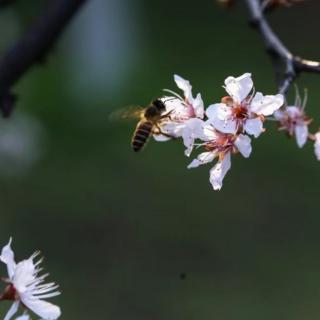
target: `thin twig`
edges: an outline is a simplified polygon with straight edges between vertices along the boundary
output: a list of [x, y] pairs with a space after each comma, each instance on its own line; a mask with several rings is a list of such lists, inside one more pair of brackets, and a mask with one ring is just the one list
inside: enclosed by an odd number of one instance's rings
[[267, 51], [272, 59], [276, 74], [279, 73], [280, 64], [286, 67], [282, 73], [282, 79], [279, 86], [279, 93], [286, 94], [292, 83], [301, 72], [320, 73], [320, 62], [304, 59], [294, 55], [291, 52], [283, 43], [271, 28], [264, 15], [264, 7], [260, 0], [245, 0], [250, 13], [252, 26], [258, 30], [264, 41]]
[[9, 116], [13, 108], [16, 98], [12, 92], [12, 88], [21, 77], [34, 65], [45, 61], [46, 57], [74, 15], [86, 0], [51, 0], [43, 12], [30, 28], [4, 56], [0, 62], [0, 108], [4, 116]]

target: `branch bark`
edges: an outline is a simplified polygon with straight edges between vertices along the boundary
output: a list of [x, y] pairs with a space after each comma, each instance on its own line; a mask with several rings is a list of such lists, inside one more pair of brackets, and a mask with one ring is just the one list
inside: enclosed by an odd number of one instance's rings
[[35, 64], [44, 62], [48, 54], [70, 21], [86, 0], [51, 0], [48, 5], [30, 28], [4, 56], [0, 61], [0, 108], [4, 116], [9, 116], [14, 106], [16, 98], [12, 92], [12, 88], [21, 77]]
[[282, 78], [279, 87], [279, 93], [286, 94], [292, 83], [301, 72], [320, 73], [320, 62], [304, 59], [294, 55], [284, 44], [279, 38], [273, 30], [266, 19], [264, 13], [264, 9], [260, 0], [245, 0], [251, 17], [251, 25], [258, 30], [264, 42], [267, 51], [272, 59], [276, 74], [279, 73], [282, 64], [284, 66], [284, 70], [282, 73]]

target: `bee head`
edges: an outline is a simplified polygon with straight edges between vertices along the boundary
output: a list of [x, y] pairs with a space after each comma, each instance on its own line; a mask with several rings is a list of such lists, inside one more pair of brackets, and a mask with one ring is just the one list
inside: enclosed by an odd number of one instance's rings
[[148, 118], [152, 118], [158, 115], [159, 113], [159, 111], [156, 106], [152, 105], [146, 109], [145, 112], [145, 117]]
[[157, 99], [153, 101], [152, 105], [154, 105], [160, 112], [165, 111], [166, 107], [163, 101], [159, 99]]

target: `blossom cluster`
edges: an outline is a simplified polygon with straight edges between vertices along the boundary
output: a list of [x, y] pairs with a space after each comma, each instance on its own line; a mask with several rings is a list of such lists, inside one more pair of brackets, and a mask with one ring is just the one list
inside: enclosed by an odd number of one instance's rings
[[153, 134], [156, 141], [166, 141], [172, 138], [181, 138], [186, 148], [185, 155], [190, 156], [194, 148], [203, 150], [189, 165], [188, 168], [195, 168], [199, 166], [216, 160], [215, 164], [210, 171], [210, 182], [214, 190], [220, 190], [222, 186], [224, 177], [231, 167], [231, 157], [237, 153], [248, 159], [252, 151], [252, 137], [257, 138], [266, 131], [263, 124], [267, 120], [277, 121], [281, 130], [286, 130], [288, 134], [295, 136], [299, 147], [303, 146], [309, 138], [315, 141], [315, 149], [316, 155], [320, 160], [320, 133], [311, 136], [308, 131], [308, 126], [311, 121], [304, 113], [306, 98], [303, 103], [298, 95], [294, 106], [287, 106], [283, 94], [266, 95], [255, 91], [251, 74], [246, 73], [238, 77], [229, 77], [225, 79], [224, 88], [228, 94], [219, 101], [205, 108], [200, 92], [194, 97], [192, 93], [192, 87], [189, 81], [177, 75], [174, 76], [175, 83], [183, 92], [183, 97], [173, 91], [165, 89], [172, 95], [160, 97], [166, 108], [159, 124], [160, 131]]
[[15, 262], [14, 253], [11, 248], [11, 238], [9, 243], [3, 247], [0, 257], [0, 261], [6, 264], [8, 276], [0, 278], [6, 285], [4, 292], [0, 297], [0, 301], [6, 300], [13, 301], [13, 303], [4, 318], [4, 320], [10, 320], [18, 311], [20, 305], [26, 311], [15, 320], [28, 320], [30, 319], [28, 311], [31, 311], [37, 315], [42, 319], [47, 320], [55, 320], [59, 318], [61, 314], [60, 308], [53, 304], [42, 299], [50, 298], [59, 295], [58, 286], [54, 283], [44, 283], [45, 279], [49, 274], [38, 275], [43, 270], [39, 266], [43, 260], [34, 261], [39, 256], [39, 252], [36, 252], [27, 259], [23, 260], [18, 263]]

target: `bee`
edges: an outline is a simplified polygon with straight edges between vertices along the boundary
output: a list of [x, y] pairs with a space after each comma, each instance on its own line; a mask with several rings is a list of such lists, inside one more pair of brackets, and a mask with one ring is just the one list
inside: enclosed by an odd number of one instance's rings
[[109, 119], [111, 120], [115, 120], [120, 118], [124, 118], [128, 119], [133, 118], [139, 119], [131, 139], [131, 146], [133, 151], [137, 152], [142, 150], [142, 149], [147, 143], [151, 135], [163, 135], [168, 137], [173, 139], [173, 137], [161, 131], [161, 122], [164, 120], [170, 120], [170, 115], [172, 111], [166, 112], [166, 107], [165, 103], [173, 98], [169, 98], [164, 101], [158, 98], [154, 100], [147, 106], [143, 108], [137, 107], [121, 109], [111, 113]]
[[141, 150], [145, 146], [149, 139], [152, 134], [162, 134], [166, 136], [171, 137], [170, 136], [162, 132], [159, 124], [163, 119], [170, 118], [170, 111], [164, 114], [162, 113], [166, 111], [165, 103], [160, 99], [155, 99], [152, 103], [141, 111], [140, 116], [140, 120], [137, 125], [132, 137], [131, 144], [133, 151], [137, 152]]

